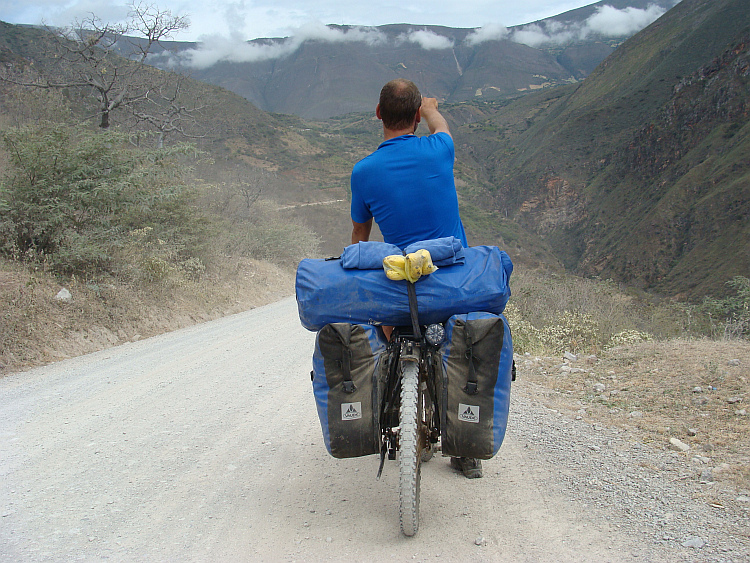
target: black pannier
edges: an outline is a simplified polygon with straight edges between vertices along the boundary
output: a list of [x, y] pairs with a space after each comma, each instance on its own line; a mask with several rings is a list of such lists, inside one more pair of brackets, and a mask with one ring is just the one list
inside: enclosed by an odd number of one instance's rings
[[450, 456], [489, 459], [496, 454], [504, 438], [508, 417], [513, 359], [513, 351], [510, 331], [506, 320], [503, 315], [479, 312], [452, 316], [446, 324], [446, 339], [440, 348], [436, 368], [436, 387], [440, 409], [442, 454]]
[[332, 323], [324, 326], [317, 334], [313, 360], [312, 381], [317, 408], [326, 446], [330, 454], [337, 458], [355, 457], [380, 453], [380, 439], [379, 407], [385, 375], [386, 342], [381, 330], [374, 326], [344, 323]]

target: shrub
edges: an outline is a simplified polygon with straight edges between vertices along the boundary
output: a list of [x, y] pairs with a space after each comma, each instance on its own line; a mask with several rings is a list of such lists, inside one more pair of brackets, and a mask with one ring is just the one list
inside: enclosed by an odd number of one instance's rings
[[122, 269], [114, 260], [118, 250], [126, 244], [129, 231], [145, 227], [152, 228], [157, 237], [180, 249], [175, 255], [187, 260], [183, 250], [197, 246], [202, 233], [200, 217], [191, 206], [191, 195], [184, 186], [174, 159], [192, 149], [184, 145], [167, 149], [149, 150], [138, 149], [129, 144], [127, 136], [114, 131], [92, 132], [83, 128], [58, 125], [44, 125], [5, 131], [1, 139], [9, 158], [9, 170], [0, 186], [0, 252], [13, 259], [40, 262], [56, 273], [85, 275]]
[[726, 338], [741, 338], [750, 335], [750, 279], [742, 276], [736, 276], [725, 284], [735, 290], [735, 295], [720, 299], [712, 298], [706, 298], [702, 305], [702, 310], [711, 318], [714, 335]]

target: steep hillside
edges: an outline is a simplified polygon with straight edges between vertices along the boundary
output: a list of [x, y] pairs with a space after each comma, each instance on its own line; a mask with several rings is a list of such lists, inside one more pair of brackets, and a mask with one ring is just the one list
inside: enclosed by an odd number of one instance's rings
[[510, 211], [521, 223], [543, 235], [570, 269], [638, 283], [648, 288], [695, 297], [721, 291], [725, 280], [750, 271], [748, 217], [750, 205], [747, 162], [750, 149], [747, 101], [749, 97], [747, 56], [750, 13], [744, 0], [684, 0], [678, 6], [620, 47], [579, 86], [548, 91], [502, 109], [486, 123], [464, 125], [459, 137], [477, 149], [474, 156], [495, 199], [495, 206]]

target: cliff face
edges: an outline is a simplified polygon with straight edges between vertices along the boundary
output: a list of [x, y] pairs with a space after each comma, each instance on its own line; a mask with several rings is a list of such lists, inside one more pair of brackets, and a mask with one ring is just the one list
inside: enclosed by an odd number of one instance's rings
[[[735, 275], [746, 275], [750, 270], [750, 85], [750, 38], [750, 34], [741, 37], [730, 47], [676, 85], [671, 98], [652, 120], [637, 131], [632, 141], [613, 157], [605, 182], [618, 187], [620, 194], [606, 198], [608, 211], [597, 215], [601, 223], [586, 225], [593, 234], [599, 231], [600, 236], [590, 236], [578, 266], [582, 272], [617, 276], [668, 292], [698, 295], [721, 290], [721, 284]], [[618, 211], [627, 217], [627, 221], [601, 220]], [[606, 232], [600, 227], [602, 223], [609, 226]]]

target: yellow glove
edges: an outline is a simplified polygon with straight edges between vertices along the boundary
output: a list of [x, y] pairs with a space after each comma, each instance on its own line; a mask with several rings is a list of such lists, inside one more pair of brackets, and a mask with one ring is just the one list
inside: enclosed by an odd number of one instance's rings
[[406, 280], [414, 283], [423, 275], [428, 275], [439, 269], [433, 265], [430, 253], [426, 249], [421, 249], [416, 252], [404, 256], [398, 255], [387, 256], [383, 261], [384, 269], [387, 277], [392, 280]]

